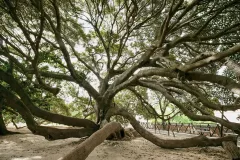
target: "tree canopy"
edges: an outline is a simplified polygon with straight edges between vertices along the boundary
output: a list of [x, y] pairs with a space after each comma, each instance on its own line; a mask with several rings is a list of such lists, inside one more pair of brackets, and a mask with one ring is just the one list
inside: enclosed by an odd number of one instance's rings
[[[112, 115], [121, 115], [125, 118], [134, 121], [127, 113], [128, 109], [137, 110], [141, 106], [141, 102], [150, 102], [149, 90], [155, 91], [192, 120], [201, 121], [212, 121], [221, 124], [240, 134], [240, 124], [213, 116], [213, 111], [235, 111], [240, 109], [240, 84], [239, 80], [240, 74], [240, 0], [165, 0], [161, 1], [155, 0], [25, 0], [0, 0], [1, 25], [0, 32], [0, 95], [5, 100], [5, 104], [17, 110], [32, 127], [36, 125], [33, 117], [39, 117], [53, 122], [76, 126], [84, 127], [86, 135], [91, 135], [102, 122], [109, 121]], [[44, 102], [49, 97], [63, 98], [64, 94], [73, 94], [79, 103], [70, 107], [72, 111], [79, 111], [78, 105], [85, 106], [85, 112], [93, 114], [92, 120], [75, 118], [68, 114], [63, 115], [50, 112], [43, 108], [40, 102]], [[34, 128], [33, 131], [39, 133], [41, 129]], [[50, 105], [58, 105], [56, 101]], [[132, 125], [138, 125], [133, 121]]]

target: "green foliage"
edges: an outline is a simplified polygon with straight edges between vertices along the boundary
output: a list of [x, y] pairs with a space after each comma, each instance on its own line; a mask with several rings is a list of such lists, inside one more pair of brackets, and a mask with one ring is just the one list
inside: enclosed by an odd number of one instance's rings
[[178, 123], [192, 123], [193, 121], [186, 116], [184, 115], [178, 115], [174, 117], [171, 122]]
[[[192, 65], [191, 61], [200, 54], [206, 52], [219, 52], [227, 50], [239, 43], [239, 28], [240, 18], [239, 9], [240, 3], [234, 0], [200, 1], [177, 1], [169, 0], [165, 1], [123, 0], [99, 1], [100, 0], [50, 1], [25, 0], [0, 1], [1, 26], [0, 31], [0, 40], [4, 40], [4, 47], [0, 46], [0, 69], [13, 75], [36, 106], [46, 110], [68, 116], [82, 118], [91, 113], [87, 118], [94, 120], [97, 118], [95, 112], [99, 110], [103, 111], [109, 108], [111, 104], [115, 104], [130, 111], [134, 115], [141, 115], [146, 119], [156, 118], [156, 113], [163, 117], [167, 115], [173, 116], [178, 104], [183, 105], [192, 114], [201, 115], [200, 109], [213, 115], [213, 110], [203, 105], [199, 97], [203, 95], [216, 106], [235, 103], [236, 97], [229, 89], [232, 84], [217, 85], [215, 77], [208, 80], [195, 80], [187, 79], [188, 73], [196, 73], [195, 71], [210, 75], [216, 75], [219, 69], [224, 65], [221, 61], [208, 63], [196, 68], [190, 68], [187, 73], [176, 68]], [[154, 97], [148, 93], [156, 88], [145, 86], [140, 82], [152, 84], [163, 88], [158, 90], [165, 93], [165, 98], [159, 97], [160, 93]], [[48, 92], [44, 86], [49, 86], [61, 88], [61, 92], [56, 96]], [[165, 82], [173, 83], [195, 88], [197, 94], [177, 86], [168, 86]], [[237, 81], [238, 77], [229, 69], [224, 71], [223, 76], [230, 78]], [[240, 59], [239, 53], [228, 58], [238, 63]], [[174, 120], [188, 121], [186, 117], [177, 115]], [[8, 89], [15, 94], [14, 88], [10, 89], [7, 82], [0, 81]], [[124, 122], [120, 117], [114, 117], [118, 121]], [[135, 89], [136, 93], [131, 92], [129, 86]], [[95, 109], [97, 104], [103, 105]], [[178, 75], [183, 72], [181, 76]]]

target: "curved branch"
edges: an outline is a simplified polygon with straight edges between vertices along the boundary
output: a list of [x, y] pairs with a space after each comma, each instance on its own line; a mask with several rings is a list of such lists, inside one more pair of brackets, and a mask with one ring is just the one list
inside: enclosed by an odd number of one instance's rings
[[234, 93], [240, 95], [240, 84], [234, 81], [233, 79], [223, 76], [211, 74], [206, 74], [198, 72], [189, 72], [187, 73], [185, 78], [189, 80], [203, 81], [207, 81], [209, 82], [218, 84], [225, 87], [230, 90]]
[[202, 67], [214, 62], [219, 61], [231, 55], [237, 54], [240, 50], [240, 44], [238, 44], [233, 47], [229, 49], [219, 53], [211, 56], [202, 60], [196, 62], [191, 64], [183, 65], [176, 68], [184, 72], [187, 72], [194, 69]]
[[211, 109], [225, 111], [231, 111], [229, 110], [234, 111], [240, 109], [240, 105], [233, 104], [231, 105], [224, 105], [216, 104], [208, 100], [209, 99], [200, 92], [202, 91], [200, 91], [196, 88], [192, 86], [189, 86], [185, 84], [174, 82], [170, 82], [170, 81], [168, 82], [163, 82], [162, 84], [165, 86], [169, 86], [174, 87], [185, 90], [187, 92], [197, 97], [200, 102], [207, 107]]
[[[147, 69], [140, 71], [124, 82], [116, 86], [113, 86], [115, 87], [108, 92], [112, 94], [112, 95], [116, 94], [118, 92], [128, 86], [134, 85], [135, 86], [138, 79], [145, 77], [158, 76], [172, 78], [178, 78], [178, 74], [177, 72], [170, 69], [156, 68], [150, 68], [152, 69]], [[207, 74], [198, 72], [187, 72], [184, 76], [186, 77], [184, 78], [190, 81], [194, 80], [197, 81], [206, 81], [211, 83], [215, 83], [225, 87], [230, 90], [234, 93], [240, 95], [240, 84], [236, 82], [230, 78], [223, 76], [211, 74]]]
[[60, 129], [42, 126], [38, 126], [33, 117], [30, 110], [22, 103], [20, 99], [15, 96], [15, 95], [8, 91], [1, 85], [0, 86], [0, 96], [4, 98], [6, 100], [6, 104], [13, 109], [17, 110], [17, 111], [22, 117], [26, 122], [27, 126], [32, 133], [35, 134], [44, 136], [45, 138], [49, 140], [64, 139], [68, 138], [73, 137], [79, 138], [89, 136], [97, 130], [93, 128], [72, 129]]
[[169, 101], [175, 105], [187, 116], [193, 120], [195, 120], [200, 121], [198, 120], [207, 121], [211, 121], [219, 123], [225, 126], [230, 129], [239, 134], [240, 132], [240, 124], [238, 123], [231, 122], [224, 120], [220, 118], [209, 115], [198, 115], [194, 114], [187, 109], [183, 104], [178, 101], [173, 97], [169, 94], [165, 88], [159, 85], [151, 83], [143, 82], [144, 81], [139, 81], [139, 85], [155, 90], [156, 90], [162, 93]]
[[123, 138], [124, 136], [122, 127], [119, 123], [115, 122], [111, 122], [107, 124], [102, 128], [93, 134], [86, 140], [65, 156], [61, 159], [64, 160], [85, 160], [88, 156], [94, 149], [95, 147], [99, 145], [112, 134], [116, 132], [122, 132], [123, 135], [119, 135], [122, 136], [119, 138]]
[[[89, 82], [87, 82], [83, 76], [76, 71], [71, 61], [70, 54], [63, 40], [61, 33], [61, 18], [59, 8], [57, 2], [58, 1], [53, 1], [52, 4], [54, 8], [56, 16], [55, 19], [56, 17], [57, 26], [55, 26], [50, 16], [45, 12], [43, 8], [41, 8], [41, 12], [48, 22], [50, 24], [51, 28], [52, 29], [55, 36], [56, 42], [57, 42], [62, 53], [65, 61], [67, 65], [68, 69], [71, 74], [71, 75], [79, 85], [85, 89], [95, 100], [99, 100], [100, 95], [99, 94], [92, 86]], [[39, 7], [36, 3], [32, 3], [34, 7], [38, 8]]]
[[104, 96], [107, 97], [106, 95], [111, 95], [112, 97], [113, 93], [112, 90], [118, 85], [125, 81], [126, 80], [130, 77], [131, 77], [133, 73], [148, 61], [148, 60], [157, 48], [158, 47], [153, 46], [151, 47], [147, 50], [145, 54], [143, 54], [137, 63], [132, 65], [132, 67], [131, 67], [125, 71], [115, 80], [113, 84], [110, 85], [108, 89], [105, 93]]
[[184, 139], [178, 139], [170, 140], [162, 139], [154, 135], [150, 132], [143, 128], [137, 120], [130, 114], [125, 110], [123, 109], [117, 109], [115, 108], [116, 111], [111, 113], [115, 115], [120, 115], [129, 120], [131, 124], [138, 133], [144, 138], [148, 140], [154, 144], [160, 147], [165, 148], [173, 149], [174, 148], [180, 148], [197, 147], [202, 146], [200, 147], [211, 146], [221, 146], [223, 141], [232, 141], [236, 143], [236, 137], [229, 136], [221, 138], [213, 139], [208, 138], [202, 135], [196, 137]]
[[[31, 100], [20, 85], [18, 83], [11, 75], [7, 74], [1, 70], [0, 71], [0, 80], [4, 81], [10, 85], [11, 89], [17, 93], [21, 98], [21, 99], [27, 107], [28, 107], [32, 114], [36, 116], [52, 122], [68, 125], [75, 126], [90, 128], [98, 128], [98, 126], [93, 122], [89, 120], [85, 119], [81, 119], [69, 117], [53, 113], [49, 112], [39, 108], [33, 104]], [[7, 90], [6, 91], [7, 93]]]

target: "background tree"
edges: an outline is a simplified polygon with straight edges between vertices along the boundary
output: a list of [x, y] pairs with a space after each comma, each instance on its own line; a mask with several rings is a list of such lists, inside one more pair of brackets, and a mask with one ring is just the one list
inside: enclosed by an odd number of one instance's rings
[[157, 106], [154, 106], [156, 107], [154, 108], [159, 107], [159, 111], [158, 112], [160, 116], [159, 117], [161, 121], [163, 128], [164, 129], [166, 129], [167, 122], [168, 123], [173, 119], [174, 119], [175, 116], [179, 115], [180, 112], [176, 106], [172, 104], [166, 99], [161, 95], [160, 97], [159, 93], [155, 92], [155, 97], [158, 99], [156, 99], [158, 103], [157, 102]]

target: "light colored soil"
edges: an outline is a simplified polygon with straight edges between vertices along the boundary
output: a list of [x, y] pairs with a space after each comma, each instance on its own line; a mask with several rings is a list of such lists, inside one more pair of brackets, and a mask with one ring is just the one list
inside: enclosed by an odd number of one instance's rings
[[[220, 147], [197, 148], [175, 149], [163, 149], [142, 138], [137, 138], [130, 141], [105, 141], [101, 145], [97, 146], [93, 152], [89, 156], [86, 160], [228, 160], [227, 156], [224, 150]], [[76, 138], [71, 138], [63, 140], [49, 141], [45, 140], [44, 137], [31, 134], [26, 128], [24, 128], [17, 130], [24, 134], [18, 134], [0, 137], [0, 160], [55, 160], [59, 159], [83, 141]], [[160, 137], [165, 138], [169, 138], [168, 136], [160, 135]]]

